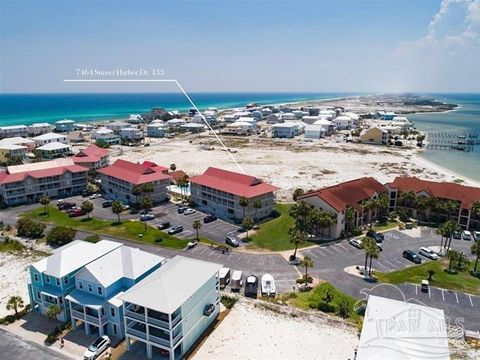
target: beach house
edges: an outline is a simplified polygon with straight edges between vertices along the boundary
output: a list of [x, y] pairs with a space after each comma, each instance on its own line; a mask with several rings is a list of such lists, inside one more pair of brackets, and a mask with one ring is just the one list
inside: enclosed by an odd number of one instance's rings
[[378, 127], [372, 127], [372, 128], [365, 130], [362, 131], [360, 135], [360, 140], [362, 143], [379, 145], [386, 144], [388, 139], [388, 131], [385, 129]]
[[267, 116], [266, 119], [267, 124], [272, 124], [283, 123], [284, 121], [284, 120], [280, 118], [277, 114], [271, 114]]
[[55, 128], [54, 126], [48, 123], [34, 123], [32, 124], [27, 126], [28, 135], [31, 136], [36, 136], [47, 133], [52, 132]]
[[162, 122], [157, 122], [147, 125], [147, 136], [149, 137], [160, 138], [164, 137], [165, 133], [165, 129], [166, 125]]
[[129, 141], [141, 141], [144, 137], [143, 133], [140, 129], [131, 127], [126, 127], [128, 128], [124, 128], [120, 129], [120, 137], [122, 140]]
[[[189, 179], [191, 186], [191, 200], [203, 211], [214, 214], [220, 218], [232, 221], [240, 221], [245, 217], [249, 217], [253, 219], [260, 219], [271, 215], [276, 202], [275, 193], [278, 188], [272, 185], [266, 183], [256, 177], [242, 174], [213, 167], [209, 167], [202, 175], [194, 176]], [[240, 198], [244, 197], [248, 199], [248, 204], [245, 208], [240, 205]], [[259, 207], [254, 206], [258, 203]]]
[[74, 278], [74, 289], [64, 298], [67, 300], [73, 329], [82, 326], [86, 334], [110, 335], [119, 338], [124, 338], [124, 328], [123, 303], [119, 298], [122, 294], [161, 266], [164, 258], [138, 249], [123, 245], [87, 264], [77, 272]]
[[273, 124], [271, 128], [272, 129], [271, 134], [272, 138], [292, 138], [301, 134], [304, 132], [304, 125], [297, 121], [293, 122], [292, 120], [288, 122], [276, 124]]
[[307, 139], [318, 139], [324, 137], [327, 133], [327, 131], [325, 127], [321, 125], [315, 125], [311, 124], [313, 125], [306, 125], [305, 128], [305, 132], [304, 137]]
[[205, 126], [204, 124], [194, 123], [187, 123], [185, 124], [180, 126], [179, 130], [182, 132], [199, 133], [204, 131], [205, 130]]
[[13, 137], [11, 138], [5, 138], [0, 140], [0, 146], [11, 145], [18, 145], [27, 147], [29, 151], [32, 151], [36, 146], [35, 142], [27, 138], [19, 137]]
[[256, 131], [256, 123], [235, 121], [235, 122], [227, 124], [225, 128], [224, 132], [236, 135], [247, 135], [254, 134]]
[[123, 128], [128, 128], [132, 126], [129, 123], [121, 121], [113, 121], [115, 122], [110, 122], [106, 124], [106, 128], [110, 129], [111, 130], [116, 134], [120, 134], [120, 130]]
[[73, 120], [69, 120], [65, 119], [66, 120], [62, 120], [55, 122], [55, 130], [59, 132], [69, 132], [75, 130], [75, 123]]
[[92, 139], [93, 139], [97, 142], [103, 142], [109, 145], [120, 144], [121, 140], [119, 136], [115, 134], [116, 133], [112, 130], [104, 127], [93, 131], [92, 134]]
[[387, 192], [385, 186], [372, 177], [364, 177], [306, 193], [299, 197], [297, 201], [303, 201], [317, 208], [334, 214], [336, 221], [328, 230], [328, 236], [335, 239], [340, 237], [344, 231], [347, 222], [345, 216], [347, 208], [352, 208], [354, 212], [353, 222], [356, 227], [362, 226], [376, 219], [378, 215], [378, 209], [365, 209], [362, 203], [367, 200], [376, 199], [382, 194]]
[[23, 162], [26, 157], [29, 149], [25, 146], [19, 145], [0, 145], [0, 164], [19, 163]]
[[28, 130], [26, 126], [24, 125], [14, 125], [12, 126], [4, 126], [0, 127], [0, 138], [23, 137], [27, 137], [28, 135]]
[[148, 358], [161, 355], [171, 360], [184, 358], [185, 354], [202, 335], [208, 327], [218, 317], [220, 306], [220, 292], [217, 274], [223, 265], [180, 256], [176, 256], [140, 282], [118, 297], [123, 301], [125, 335], [127, 350], [133, 350], [139, 346], [144, 347]]
[[35, 143], [37, 147], [45, 145], [51, 143], [55, 143], [55, 142], [64, 144], [68, 144], [68, 139], [66, 135], [59, 134], [55, 133], [44, 133], [46, 134], [39, 135], [32, 138], [32, 140], [36, 142]]
[[47, 195], [51, 198], [60, 197], [67, 197], [79, 194], [87, 187], [87, 175], [88, 169], [75, 164], [72, 159], [55, 159], [57, 160], [46, 161], [22, 165], [8, 166], [5, 171], [0, 171], [0, 202], [9, 205], [38, 202], [39, 198], [43, 195]]
[[29, 266], [29, 274], [28, 291], [32, 311], [34, 311], [45, 314], [52, 305], [58, 305], [62, 311], [57, 317], [58, 320], [65, 322], [70, 320], [70, 307], [66, 298], [75, 288], [75, 278], [77, 274], [83, 267], [123, 245], [120, 243], [104, 240], [94, 243], [87, 242], [79, 240], [74, 241], [55, 250], [53, 254]]
[[72, 152], [70, 145], [58, 142], [53, 142], [37, 147], [35, 151], [40, 158], [47, 160], [70, 156]]
[[124, 160], [118, 159], [111, 165], [97, 170], [100, 176], [102, 189], [105, 193], [106, 197], [113, 200], [118, 200], [124, 203], [133, 204], [138, 203], [142, 200], [142, 195], [136, 195], [132, 194], [132, 188], [146, 184], [151, 184], [153, 187], [153, 192], [146, 194], [152, 201], [155, 205], [167, 199], [167, 188], [170, 184], [171, 177], [168, 173], [168, 168], [149, 162], [145, 162], [142, 164], [134, 163]]
[[356, 127], [356, 123], [354, 119], [351, 117], [347, 115], [343, 115], [336, 117], [333, 121], [333, 122], [337, 130], [348, 130], [352, 129]]
[[95, 145], [91, 145], [88, 147], [83, 149], [72, 157], [72, 159], [76, 164], [80, 165], [89, 169], [97, 170], [104, 167], [108, 166], [109, 162], [109, 150], [101, 148]]

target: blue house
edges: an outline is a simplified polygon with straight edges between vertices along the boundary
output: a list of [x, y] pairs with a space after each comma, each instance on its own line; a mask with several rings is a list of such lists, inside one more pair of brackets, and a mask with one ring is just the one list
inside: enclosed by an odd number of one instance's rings
[[75, 278], [77, 274], [83, 267], [122, 246], [122, 244], [110, 241], [103, 240], [95, 244], [83, 241], [77, 240], [56, 250], [52, 255], [33, 264], [29, 267], [30, 279], [28, 285], [29, 298], [32, 310], [40, 313], [45, 314], [49, 307], [53, 305], [58, 305], [62, 310], [57, 319], [65, 322], [70, 320], [70, 309], [66, 300], [66, 296], [75, 289]]
[[123, 303], [118, 298], [126, 291], [161, 266], [164, 258], [138, 249], [126, 246], [122, 246], [90, 263], [77, 273], [74, 284], [76, 288], [65, 298], [68, 302], [71, 317], [72, 327], [83, 326], [87, 335], [95, 333], [99, 335], [107, 335], [124, 338]]

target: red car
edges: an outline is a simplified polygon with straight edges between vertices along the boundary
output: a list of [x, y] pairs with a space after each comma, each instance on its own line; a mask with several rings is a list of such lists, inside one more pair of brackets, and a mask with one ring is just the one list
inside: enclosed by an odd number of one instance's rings
[[70, 217], [77, 217], [85, 215], [85, 212], [84, 211], [80, 209], [76, 209], [76, 210], [69, 212], [68, 215]]

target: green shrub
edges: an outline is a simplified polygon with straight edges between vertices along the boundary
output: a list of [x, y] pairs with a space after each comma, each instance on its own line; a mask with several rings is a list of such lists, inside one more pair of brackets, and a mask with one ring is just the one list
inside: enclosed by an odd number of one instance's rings
[[59, 226], [57, 226], [52, 229], [47, 236], [47, 243], [50, 244], [60, 245], [61, 246], [69, 243], [74, 240], [76, 232], [76, 230], [75, 229]]
[[351, 311], [349, 302], [347, 300], [343, 299], [341, 299], [338, 304], [338, 312], [337, 312], [342, 318], [346, 318], [349, 317], [350, 311]]
[[317, 309], [323, 312], [328, 313], [332, 313], [336, 311], [336, 310], [335, 306], [329, 303], [322, 301], [318, 303]]
[[101, 239], [99, 235], [98, 234], [94, 234], [89, 236], [84, 239], [83, 240], [87, 242], [96, 243], [100, 241]]
[[236, 298], [224, 295], [222, 295], [221, 298], [221, 302], [225, 307], [229, 309], [233, 308], [233, 307], [237, 301], [237, 299]]
[[16, 226], [17, 228], [17, 232], [18, 236], [20, 236], [35, 239], [41, 238], [46, 227], [46, 225], [38, 222], [33, 221], [27, 218], [20, 218], [17, 222]]

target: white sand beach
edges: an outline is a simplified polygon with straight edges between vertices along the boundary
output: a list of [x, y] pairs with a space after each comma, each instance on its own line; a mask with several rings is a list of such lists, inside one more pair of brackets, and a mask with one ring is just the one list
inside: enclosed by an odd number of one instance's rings
[[222, 322], [212, 333], [192, 358], [197, 360], [228, 359], [340, 359], [353, 359], [358, 340], [357, 332], [354, 326], [338, 323], [332, 324], [318, 317], [295, 316], [295, 317], [254, 306], [250, 301], [240, 300]]

